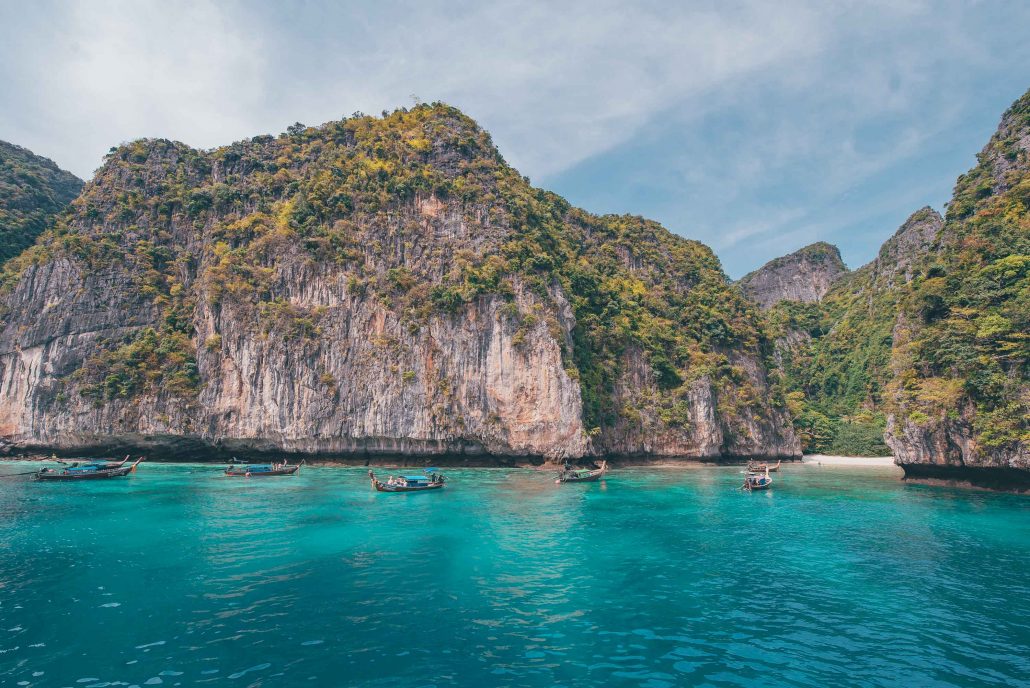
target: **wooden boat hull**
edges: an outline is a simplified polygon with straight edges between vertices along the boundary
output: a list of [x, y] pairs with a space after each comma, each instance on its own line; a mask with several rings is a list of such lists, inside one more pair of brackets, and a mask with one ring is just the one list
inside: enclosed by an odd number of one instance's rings
[[299, 470], [300, 465], [290, 466], [286, 468], [272, 471], [261, 471], [253, 472], [226, 470], [223, 474], [228, 477], [263, 477], [286, 476], [293, 475]]
[[127, 460], [113, 464], [113, 467], [94, 471], [84, 471], [72, 473], [57, 471], [48, 471], [42, 470], [34, 475], [37, 481], [73, 481], [105, 479], [125, 476], [133, 472], [142, 459], [142, 458], [131, 465], [125, 466]]
[[382, 483], [375, 479], [372, 484], [376, 491], [390, 493], [413, 492], [420, 492], [441, 489], [444, 487], [444, 483], [432, 483], [421, 486], [410, 486], [388, 485]]
[[445, 485], [445, 480], [442, 476], [438, 476], [438, 479], [431, 481], [423, 480], [420, 476], [415, 484], [402, 484], [398, 482], [391, 484], [381, 482], [375, 475], [373, 471], [369, 470], [368, 477], [373, 488], [378, 492], [391, 493], [414, 492], [421, 492], [442, 489]]
[[567, 473], [560, 475], [555, 481], [556, 484], [566, 483], [587, 482], [595, 482], [600, 480], [607, 472], [607, 466], [606, 462], [602, 462], [601, 468], [585, 473], [575, 474], [577, 473]]
[[60, 481], [87, 480], [104, 479], [117, 477], [121, 477], [127, 475], [132, 471], [132, 467], [122, 467], [122, 468], [74, 474], [56, 473], [37, 473], [35, 479], [45, 481]]
[[603, 471], [596, 474], [582, 477], [568, 477], [560, 478], [555, 481], [558, 483], [598, 482], [603, 475]]
[[756, 472], [760, 473], [768, 471], [769, 472], [778, 472], [783, 462], [778, 460], [777, 464], [770, 466], [764, 463], [758, 464], [749, 461], [748, 466], [748, 471]]
[[751, 491], [766, 490], [770, 488], [773, 482], [771, 478], [761, 477], [747, 477], [744, 488]]

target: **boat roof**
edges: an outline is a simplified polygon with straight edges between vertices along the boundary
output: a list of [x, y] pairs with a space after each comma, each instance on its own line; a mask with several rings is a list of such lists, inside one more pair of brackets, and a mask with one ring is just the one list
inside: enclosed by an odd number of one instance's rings
[[421, 475], [416, 475], [412, 476], [410, 475], [400, 476], [409, 481], [426, 481], [428, 480], [427, 476]]

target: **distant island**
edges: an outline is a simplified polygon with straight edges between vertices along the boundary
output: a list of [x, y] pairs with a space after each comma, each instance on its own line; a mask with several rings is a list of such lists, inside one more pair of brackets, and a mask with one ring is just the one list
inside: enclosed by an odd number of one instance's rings
[[860, 455], [891, 453], [911, 478], [961, 481], [1010, 489], [1030, 488], [1030, 212], [1030, 92], [1009, 108], [975, 168], [959, 179], [944, 217], [928, 207], [915, 212], [868, 265], [849, 272], [835, 247], [821, 242], [771, 262], [734, 285], [711, 250], [638, 216], [594, 215], [534, 186], [506, 163], [485, 131], [455, 108], [437, 103], [307, 127], [298, 123], [278, 137], [260, 136], [205, 152], [157, 138], [115, 147], [87, 184], [17, 147], [0, 143], [0, 232], [9, 250], [0, 279], [0, 431], [6, 452], [92, 453], [131, 450], [171, 459], [286, 453], [359, 462], [380, 457], [475, 465], [559, 462], [603, 457], [628, 462], [800, 457], [802, 451]]

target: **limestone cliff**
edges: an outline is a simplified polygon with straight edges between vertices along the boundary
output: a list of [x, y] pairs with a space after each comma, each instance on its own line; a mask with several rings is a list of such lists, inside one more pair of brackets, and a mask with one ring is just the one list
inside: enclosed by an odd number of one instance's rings
[[489, 463], [554, 460], [600, 454], [647, 459], [662, 457], [793, 456], [800, 452], [781, 397], [766, 376], [772, 352], [754, 311], [728, 283], [712, 251], [638, 217], [590, 215], [537, 188], [504, 163], [485, 132], [452, 107], [428, 105], [378, 118], [361, 116], [316, 127], [295, 126], [279, 138], [264, 136], [206, 152], [164, 140], [141, 140], [116, 149], [55, 227], [6, 268], [0, 300], [0, 435], [15, 447], [77, 452], [132, 448], [174, 457], [287, 452], [353, 459], [432, 455], [437, 460]]
[[740, 279], [740, 286], [748, 297], [766, 310], [782, 300], [811, 303], [820, 301], [833, 283], [847, 271], [837, 247], [824, 242], [817, 242], [788, 255], [773, 260]]
[[807, 451], [849, 455], [886, 455], [889, 451], [882, 438], [886, 423], [884, 390], [890, 378], [889, 364], [892, 344], [892, 332], [905, 287], [912, 278], [912, 267], [928, 254], [943, 222], [937, 211], [927, 207], [912, 214], [883, 246], [874, 260], [855, 271], [838, 276], [818, 304], [781, 301], [766, 313], [777, 340], [778, 360], [783, 370], [798, 432]]
[[1006, 112], [996, 133], [978, 157], [980, 164], [959, 179], [943, 225], [931, 252], [911, 267], [913, 275], [893, 330], [892, 381], [889, 391], [891, 410], [886, 440], [908, 475], [1030, 490], [1030, 291], [1030, 91]]
[[889, 289], [899, 284], [911, 282], [913, 275], [913, 267], [929, 253], [943, 225], [943, 219], [937, 211], [927, 206], [912, 214], [890, 239], [882, 245], [875, 260], [857, 272], [870, 271], [871, 286], [878, 289]]

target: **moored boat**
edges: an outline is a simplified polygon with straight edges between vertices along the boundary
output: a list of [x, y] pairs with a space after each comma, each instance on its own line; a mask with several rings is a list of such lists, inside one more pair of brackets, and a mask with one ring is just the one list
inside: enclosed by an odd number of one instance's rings
[[443, 488], [446, 481], [445, 477], [427, 468], [423, 475], [415, 475], [389, 476], [385, 482], [379, 480], [371, 470], [368, 471], [368, 476], [374, 489], [380, 492], [398, 493], [403, 492], [416, 492]]
[[748, 492], [756, 490], [765, 490], [771, 487], [773, 480], [769, 474], [768, 468], [763, 472], [755, 472], [749, 471], [745, 476], [744, 484], [740, 488]]
[[759, 473], [767, 471], [770, 472], [777, 472], [780, 468], [782, 464], [782, 460], [778, 460], [776, 464], [771, 466], [765, 462], [759, 463], [753, 461], [749, 461], [747, 467], [747, 472], [755, 472]]
[[126, 456], [126, 458], [119, 462], [106, 460], [98, 460], [72, 463], [58, 462], [66, 465], [62, 468], [44, 467], [34, 475], [37, 480], [48, 481], [61, 481], [103, 479], [124, 476], [134, 472], [139, 463], [143, 461], [143, 457], [138, 458], [133, 464], [126, 465], [130, 457]]
[[607, 473], [607, 461], [602, 461], [600, 467], [596, 469], [569, 469], [566, 465], [555, 479], [555, 483], [558, 484], [569, 482], [592, 482], [600, 480]]
[[291, 465], [285, 461], [281, 463], [263, 464], [240, 464], [232, 463], [224, 470], [224, 475], [228, 477], [261, 477], [284, 476], [294, 475], [300, 469], [300, 464]]

